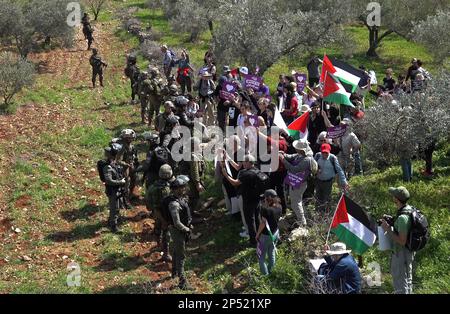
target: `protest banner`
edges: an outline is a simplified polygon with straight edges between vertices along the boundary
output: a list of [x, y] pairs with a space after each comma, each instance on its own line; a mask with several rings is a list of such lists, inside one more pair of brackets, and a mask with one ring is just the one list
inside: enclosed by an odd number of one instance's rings
[[260, 88], [262, 84], [262, 78], [254, 75], [245, 75], [244, 78], [244, 85], [246, 89], [251, 88], [255, 91], [258, 91]]
[[296, 73], [294, 76], [297, 84], [297, 91], [300, 95], [301, 94], [306, 86], [307, 82], [307, 75], [305, 74], [300, 73]]
[[237, 90], [237, 86], [233, 83], [227, 82], [225, 82], [222, 87], [222, 89], [220, 92], [220, 98], [224, 100], [231, 100]]
[[327, 129], [327, 137], [333, 139], [339, 138], [343, 136], [346, 132], [347, 128], [347, 125], [338, 125], [340, 126], [332, 127]]

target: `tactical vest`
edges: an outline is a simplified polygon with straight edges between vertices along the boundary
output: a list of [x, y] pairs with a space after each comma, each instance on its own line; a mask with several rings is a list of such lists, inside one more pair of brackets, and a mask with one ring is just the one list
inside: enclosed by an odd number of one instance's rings
[[180, 220], [183, 225], [188, 226], [191, 224], [192, 220], [190, 210], [188, 204], [185, 200], [181, 198], [177, 198], [176, 196], [172, 195], [170, 195], [163, 200], [163, 211], [162, 213], [164, 218], [165, 218], [169, 225], [173, 225], [173, 222], [172, 217], [170, 213], [169, 206], [171, 202], [176, 202], [180, 205], [181, 209], [179, 213]]

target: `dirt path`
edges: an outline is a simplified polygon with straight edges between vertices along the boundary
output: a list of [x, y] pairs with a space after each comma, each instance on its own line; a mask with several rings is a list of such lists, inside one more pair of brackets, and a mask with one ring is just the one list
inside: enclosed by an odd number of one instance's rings
[[[11, 170], [18, 158], [27, 159], [31, 156], [16, 153], [15, 146], [26, 145], [30, 151], [40, 150], [39, 144], [44, 133], [64, 134], [74, 126], [84, 124], [74, 110], [69, 99], [64, 99], [63, 103], [38, 105], [31, 103], [21, 106], [14, 115], [0, 116], [0, 176], [7, 178], [11, 176]], [[54, 268], [64, 267], [67, 258], [75, 255], [83, 257], [83, 264], [97, 270], [98, 276], [89, 280], [93, 292], [114, 292], [120, 284], [102, 278], [102, 273], [118, 269], [117, 261], [105, 259], [102, 254], [103, 231], [98, 231], [86, 239], [71, 239], [76, 222], [67, 219], [56, 227], [52, 235], [54, 242], [41, 248], [34, 260], [36, 265], [44, 273]], [[170, 276], [170, 265], [161, 262], [155, 240], [150, 234], [154, 223], [143, 205], [137, 205], [133, 210], [123, 213], [126, 222], [132, 231], [128, 236], [135, 240], [124, 243], [130, 262], [134, 267], [129, 271], [132, 275], [147, 278], [149, 283], [147, 287], [139, 287], [150, 292], [166, 292], [174, 287], [174, 283]], [[91, 72], [88, 60], [91, 53], [87, 51], [81, 30], [78, 30], [75, 48], [67, 50], [59, 49], [43, 53], [30, 55], [30, 59], [39, 65], [39, 81], [54, 84], [66, 79], [65, 88], [84, 90], [89, 89]], [[0, 200], [0, 239], [4, 254], [9, 254], [5, 248], [11, 246], [16, 248], [10, 252], [10, 257], [0, 260], [0, 267], [6, 265], [14, 258], [19, 259], [28, 253], [30, 248], [35, 246], [35, 242], [50, 236], [37, 229], [30, 233], [28, 239], [21, 238], [10, 229], [15, 223], [7, 211], [9, 207], [8, 201], [15, 192], [13, 182], [5, 180], [1, 187]], [[97, 174], [90, 169], [81, 169], [81, 178], [68, 177], [63, 162], [56, 153], [49, 152], [48, 163], [54, 171], [53, 175], [73, 181], [75, 195], [72, 199], [87, 197], [93, 205], [106, 204], [106, 198], [99, 192], [85, 187], [84, 180], [98, 181]], [[115, 38], [113, 23], [97, 23], [95, 29], [96, 40], [95, 45], [106, 59], [125, 54], [130, 47]], [[69, 198], [62, 195], [55, 200], [54, 205], [55, 215], [67, 213]], [[35, 213], [39, 211], [26, 196], [17, 200], [14, 207]], [[94, 90], [93, 93], [98, 93], [95, 103], [89, 104], [93, 111], [102, 107], [102, 90]], [[122, 76], [123, 65], [112, 64], [108, 69], [109, 75]], [[191, 280], [198, 293], [206, 290], [205, 284], [193, 275]], [[107, 110], [101, 110], [102, 120], [107, 121], [114, 115]], [[15, 281], [15, 275], [4, 274], [0, 279], [6, 282]], [[20, 269], [26, 271], [27, 265], [10, 265], [13, 271]], [[117, 291], [137, 291], [137, 286], [133, 284], [129, 287]], [[117, 45], [121, 45], [122, 51], [112, 51]], [[45, 283], [45, 278], [39, 278], [39, 282]], [[71, 162], [76, 165], [78, 156]], [[87, 248], [82, 253], [79, 248]]]

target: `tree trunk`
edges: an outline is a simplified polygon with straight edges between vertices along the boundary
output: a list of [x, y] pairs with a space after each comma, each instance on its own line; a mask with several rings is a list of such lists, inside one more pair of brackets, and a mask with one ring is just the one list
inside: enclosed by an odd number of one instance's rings
[[213, 21], [211, 20], [209, 20], [208, 23], [209, 30], [212, 36], [213, 38], [214, 36], [214, 30]]
[[369, 57], [378, 57], [376, 50], [377, 49], [379, 44], [378, 31], [378, 27], [374, 26], [369, 28], [369, 49], [366, 54]]

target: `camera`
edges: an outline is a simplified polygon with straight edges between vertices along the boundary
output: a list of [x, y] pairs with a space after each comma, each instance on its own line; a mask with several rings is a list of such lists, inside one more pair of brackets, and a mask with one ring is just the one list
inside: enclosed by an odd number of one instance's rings
[[394, 217], [393, 217], [389, 215], [383, 215], [382, 219], [379, 219], [378, 221], [378, 225], [381, 225], [383, 218], [390, 226], [394, 226], [394, 221], [395, 223]]

